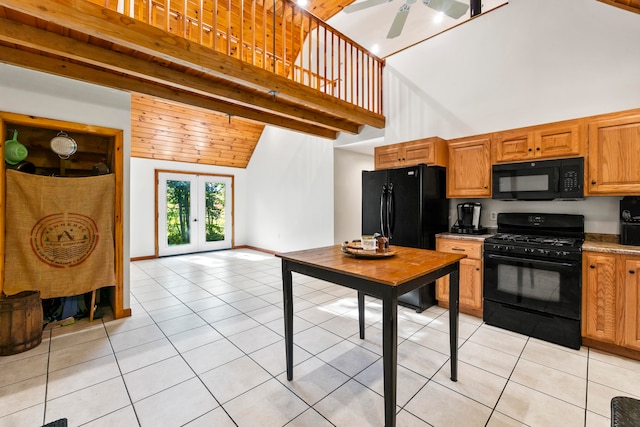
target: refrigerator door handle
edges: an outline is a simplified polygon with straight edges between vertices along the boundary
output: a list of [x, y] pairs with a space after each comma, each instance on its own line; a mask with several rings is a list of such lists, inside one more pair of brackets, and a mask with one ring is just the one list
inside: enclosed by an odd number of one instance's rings
[[393, 211], [393, 183], [390, 183], [388, 188], [387, 195], [387, 211], [386, 220], [388, 233], [386, 234], [390, 241], [392, 238], [392, 233]]
[[384, 236], [385, 234], [385, 212], [384, 212], [386, 197], [387, 189], [386, 185], [383, 185], [380, 197], [380, 226], [381, 232]]

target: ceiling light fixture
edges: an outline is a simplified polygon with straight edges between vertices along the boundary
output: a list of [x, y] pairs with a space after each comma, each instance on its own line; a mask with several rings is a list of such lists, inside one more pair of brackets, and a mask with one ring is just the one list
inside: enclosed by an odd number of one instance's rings
[[440, 11], [434, 16], [433, 20], [435, 23], [439, 23], [443, 21], [444, 17], [444, 12]]
[[305, 7], [308, 5], [308, 1], [306, 0], [297, 0], [297, 5], [304, 8]]
[[374, 44], [371, 48], [371, 53], [376, 54], [378, 53], [380, 49], [378, 44]]

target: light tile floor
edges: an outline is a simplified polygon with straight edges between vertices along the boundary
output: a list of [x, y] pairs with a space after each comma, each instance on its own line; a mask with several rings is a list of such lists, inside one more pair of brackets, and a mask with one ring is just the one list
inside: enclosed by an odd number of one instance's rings
[[[109, 315], [90, 324], [87, 320], [46, 332], [42, 344], [30, 351], [0, 358], [0, 427], [36, 427], [60, 418], [68, 418], [70, 426], [237, 426], [346, 427], [383, 425], [380, 305], [376, 299], [367, 299], [366, 340], [358, 339], [357, 304], [355, 291], [304, 276], [294, 274], [295, 312], [295, 366], [293, 382], [286, 381], [280, 263], [277, 257], [250, 250], [233, 250], [134, 262], [131, 266], [131, 317], [114, 321]], [[448, 311], [435, 306], [419, 314], [404, 308], [399, 309], [398, 382], [398, 426], [457, 426], [609, 427], [610, 399], [617, 395], [640, 397], [640, 363], [583, 347], [575, 351], [483, 324], [481, 320], [464, 314], [460, 318], [459, 382], [449, 381], [448, 342]]]

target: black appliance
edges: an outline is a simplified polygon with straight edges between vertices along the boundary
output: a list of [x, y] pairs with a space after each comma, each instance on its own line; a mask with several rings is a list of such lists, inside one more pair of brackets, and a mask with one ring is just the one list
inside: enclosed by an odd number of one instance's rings
[[581, 346], [581, 275], [582, 245], [584, 241], [584, 215], [522, 213], [500, 213], [497, 218], [498, 234], [484, 240], [484, 302], [483, 319], [488, 324], [572, 348], [577, 349]]
[[620, 219], [621, 223], [620, 236], [620, 243], [624, 245], [640, 245], [640, 197], [634, 196], [625, 196], [620, 202]]
[[[435, 249], [435, 235], [448, 230], [449, 203], [446, 197], [446, 177], [444, 168], [422, 164], [410, 167], [362, 172], [362, 235], [369, 235], [379, 233], [388, 238], [391, 245], [428, 249]], [[420, 312], [435, 303], [435, 286], [423, 286], [423, 287], [403, 295], [399, 299], [400, 304], [413, 308]]]
[[461, 203], [457, 205], [457, 219], [451, 230], [452, 233], [470, 234], [485, 234], [487, 231], [486, 227], [481, 227], [481, 214], [482, 206], [480, 202], [468, 203]]
[[507, 200], [542, 200], [565, 199], [580, 199], [584, 197], [583, 189], [584, 183], [584, 158], [569, 158], [565, 159], [505, 164], [496, 165], [492, 166], [492, 198]]

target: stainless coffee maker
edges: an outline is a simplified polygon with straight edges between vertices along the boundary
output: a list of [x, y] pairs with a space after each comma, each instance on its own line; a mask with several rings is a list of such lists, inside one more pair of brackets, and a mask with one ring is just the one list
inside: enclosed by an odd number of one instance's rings
[[487, 232], [486, 227], [481, 227], [481, 215], [482, 205], [478, 202], [469, 202], [465, 203], [461, 203], [457, 205], [457, 220], [450, 231], [454, 233], [471, 234], [483, 234]]

